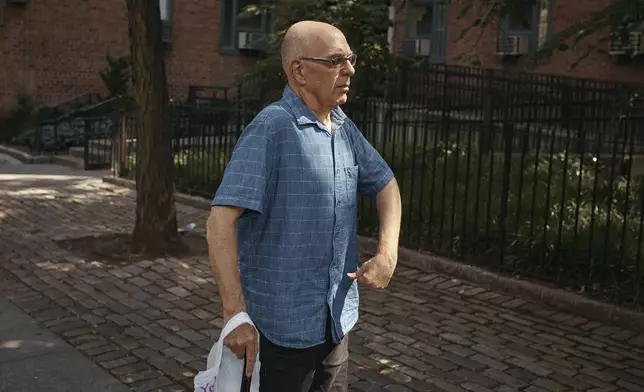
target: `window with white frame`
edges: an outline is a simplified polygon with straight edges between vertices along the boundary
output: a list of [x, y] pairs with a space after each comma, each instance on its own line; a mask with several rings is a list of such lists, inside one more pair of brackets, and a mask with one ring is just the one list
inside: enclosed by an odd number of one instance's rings
[[270, 32], [270, 21], [267, 14], [263, 13], [258, 15], [248, 16], [240, 16], [247, 7], [260, 6], [266, 3], [262, 0], [221, 0], [220, 46], [222, 51], [235, 53], [239, 51], [244, 44], [251, 36], [256, 38]]

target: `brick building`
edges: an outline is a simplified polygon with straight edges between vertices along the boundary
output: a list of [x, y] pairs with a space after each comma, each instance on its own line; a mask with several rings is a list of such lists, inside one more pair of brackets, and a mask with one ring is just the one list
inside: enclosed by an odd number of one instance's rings
[[[396, 15], [393, 38], [393, 46], [397, 52], [417, 53], [428, 56], [431, 62], [471, 65], [471, 58], [459, 58], [460, 54], [474, 53], [483, 67], [492, 68], [511, 67], [518, 56], [533, 51], [548, 38], [610, 4], [614, 0], [537, 0], [535, 6], [526, 8], [523, 17], [504, 18], [499, 24], [488, 26], [484, 31], [474, 28], [463, 39], [459, 40], [462, 31], [474, 22], [479, 13], [472, 8], [464, 18], [458, 18], [463, 3], [459, 1], [433, 0], [408, 0], [406, 9]], [[569, 67], [587, 51], [589, 45], [599, 42], [592, 36], [581, 42], [577, 48], [563, 52], [557, 51], [549, 59], [542, 59], [535, 72], [628, 82], [644, 82], [644, 41], [640, 32], [632, 35], [632, 43], [639, 45], [639, 56], [632, 56], [633, 52], [628, 50], [623, 54], [602, 52], [602, 49], [609, 49], [609, 42], [604, 43], [573, 70]]]
[[[26, 92], [42, 104], [58, 103], [88, 92], [105, 93], [99, 73], [107, 68], [106, 55], [119, 56], [129, 53], [125, 0], [0, 0], [0, 112], [11, 104], [19, 93]], [[498, 55], [500, 51], [530, 51], [550, 36], [607, 4], [612, 0], [539, 0], [538, 5], [526, 11], [526, 22], [503, 19], [500, 26], [489, 26], [480, 36], [474, 29], [463, 41], [455, 42], [463, 28], [471, 24], [476, 13], [459, 20], [459, 2], [442, 0], [408, 0], [408, 8], [394, 16], [395, 22], [391, 32], [392, 44], [396, 51], [418, 52], [429, 57], [430, 62], [458, 64], [457, 55], [468, 50], [477, 39], [475, 51], [484, 67], [506, 67], [508, 59], [517, 56]], [[165, 39], [168, 45], [166, 56], [171, 98], [185, 99], [190, 84], [214, 86], [229, 85], [236, 74], [253, 63], [255, 59], [251, 52], [238, 49], [256, 33], [266, 32], [269, 28], [266, 16], [240, 20], [233, 17], [245, 7], [262, 0], [180, 0], [160, 0]], [[643, 62], [629, 56], [610, 56], [596, 51], [573, 71], [569, 67], [592, 39], [578, 49], [557, 53], [542, 63], [536, 71], [620, 81], [644, 81]], [[505, 38], [502, 45], [498, 45], [500, 35]]]
[[[127, 14], [125, 0], [0, 0], [0, 111], [8, 109], [19, 93], [26, 92], [42, 104], [58, 103], [88, 92], [106, 93], [99, 73], [107, 68], [106, 55], [120, 56], [129, 54]], [[267, 22], [262, 17], [236, 22], [232, 16], [235, 10], [244, 7], [253, 0], [183, 0], [172, 5], [172, 0], [160, 0], [162, 17], [165, 26], [164, 35], [167, 42], [167, 70], [171, 97], [181, 99], [187, 95], [189, 85], [228, 85], [239, 71], [253, 62], [254, 58], [235, 49], [239, 36], [236, 30], [259, 31], [266, 29]]]

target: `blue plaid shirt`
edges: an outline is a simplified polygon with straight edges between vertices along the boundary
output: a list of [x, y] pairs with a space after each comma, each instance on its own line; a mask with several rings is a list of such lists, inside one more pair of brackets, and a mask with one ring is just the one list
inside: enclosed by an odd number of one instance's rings
[[245, 129], [238, 141], [212, 204], [237, 206], [246, 209], [237, 223], [241, 283], [248, 313], [260, 331], [273, 343], [284, 347], [305, 348], [324, 343], [329, 313], [333, 341], [338, 342], [354, 326], [358, 318], [358, 283], [345, 276], [358, 268], [357, 235], [357, 192], [375, 196], [394, 178], [391, 169], [339, 107], [332, 112], [333, 131], [329, 131], [313, 114], [290, 88], [286, 87], [281, 100], [263, 109]]

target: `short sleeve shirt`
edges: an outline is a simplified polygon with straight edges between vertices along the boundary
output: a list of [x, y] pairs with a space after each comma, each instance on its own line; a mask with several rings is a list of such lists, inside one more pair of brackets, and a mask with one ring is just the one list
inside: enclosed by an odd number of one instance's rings
[[331, 317], [330, 323], [333, 340], [337, 343], [358, 321], [358, 284], [346, 274], [357, 270], [358, 264], [357, 237], [357, 193], [375, 196], [393, 179], [393, 173], [381, 156], [363, 136], [353, 122], [339, 108], [333, 109], [331, 133], [312, 113], [292, 89], [286, 87], [281, 99], [263, 109], [243, 131], [236, 145], [212, 204], [236, 206], [246, 209], [237, 222], [240, 277], [248, 314], [261, 332], [273, 343], [284, 347], [305, 348], [323, 343], [326, 338], [327, 318]]

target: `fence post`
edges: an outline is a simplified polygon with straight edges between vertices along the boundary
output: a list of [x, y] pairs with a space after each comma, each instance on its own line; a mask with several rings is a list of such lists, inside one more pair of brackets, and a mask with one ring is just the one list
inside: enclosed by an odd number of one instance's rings
[[127, 139], [128, 135], [127, 128], [127, 119], [128, 113], [127, 108], [128, 107], [124, 106], [121, 112], [121, 120], [120, 143], [119, 166], [119, 171], [118, 176], [121, 176], [122, 168], [127, 167], [126, 163], [127, 155]]
[[493, 86], [493, 75], [492, 70], [485, 70], [485, 75], [483, 97], [483, 125], [479, 139], [479, 146], [480, 154], [487, 154], [490, 152], [490, 148], [493, 122], [494, 107], [493, 106], [494, 95], [492, 90]]
[[501, 234], [500, 253], [500, 257], [499, 261], [502, 266], [504, 262], [507, 225], [508, 206], [509, 198], [510, 176], [512, 164], [511, 160], [512, 156], [513, 136], [513, 125], [510, 121], [505, 121], [503, 127], [504, 151], [504, 160], [502, 178], [500, 218], [500, 230]]
[[91, 124], [89, 119], [85, 119], [84, 122], [83, 142], [84, 148], [84, 170], [88, 170], [89, 162], [89, 154], [90, 150], [89, 141], [89, 134], [91, 130]]

